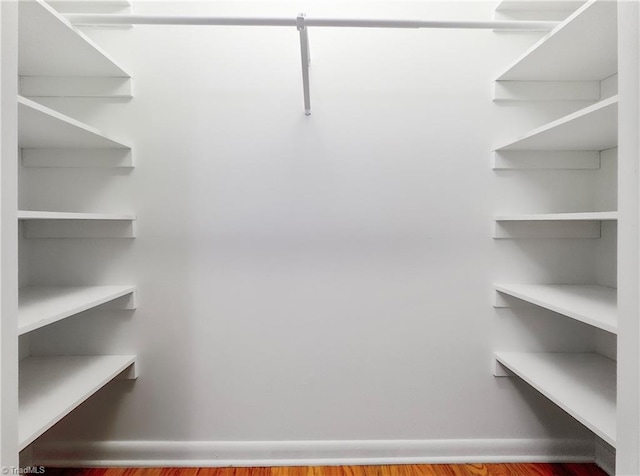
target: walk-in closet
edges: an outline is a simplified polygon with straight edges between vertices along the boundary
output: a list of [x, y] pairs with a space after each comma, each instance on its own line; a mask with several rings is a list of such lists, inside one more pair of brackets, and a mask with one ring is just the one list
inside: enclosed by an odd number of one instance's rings
[[258, 467], [462, 463], [594, 463], [609, 475], [640, 476], [640, 3], [636, 0], [319, 1], [315, 0], [1, 0], [0, 11], [0, 464], [3, 474], [35, 473], [39, 468], [146, 467]]

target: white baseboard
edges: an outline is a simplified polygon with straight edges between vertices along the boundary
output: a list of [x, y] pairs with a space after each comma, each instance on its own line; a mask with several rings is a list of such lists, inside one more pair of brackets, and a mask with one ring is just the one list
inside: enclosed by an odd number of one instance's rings
[[483, 439], [479, 440], [395, 440], [301, 441], [238, 441], [228, 442], [206, 441], [202, 442], [164, 441], [124, 441], [48, 443], [34, 446], [33, 464], [55, 467], [96, 467], [100, 466], [119, 467], [176, 467], [273, 466], [406, 464], [431, 463], [549, 462], [593, 462], [595, 458], [594, 440], [538, 439]]
[[615, 472], [615, 460], [616, 456], [615, 449], [601, 439], [597, 438], [595, 444], [595, 463], [606, 472], [609, 476], [614, 476]]

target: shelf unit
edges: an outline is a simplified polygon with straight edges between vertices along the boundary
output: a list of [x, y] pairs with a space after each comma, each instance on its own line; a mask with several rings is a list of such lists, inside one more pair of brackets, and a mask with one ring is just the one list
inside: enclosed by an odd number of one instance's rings
[[585, 0], [555, 0], [551, 1], [545, 0], [501, 0], [496, 7], [494, 17], [497, 20], [518, 21], [516, 20], [534, 21], [538, 20], [543, 21], [563, 21], [577, 9], [584, 4]]
[[20, 289], [18, 315], [18, 334], [22, 335], [74, 315], [128, 295], [132, 295], [135, 291], [135, 286], [83, 286], [79, 287], [59, 286], [25, 287]]
[[22, 450], [101, 388], [127, 369], [135, 365], [135, 355], [103, 355], [101, 356], [76, 356], [30, 357], [21, 361], [20, 366], [19, 407], [19, 445]]
[[[72, 25], [59, 13], [43, 0], [19, 1], [17, 11], [17, 43], [18, 55], [15, 66], [21, 83], [31, 96], [52, 97], [97, 97], [130, 98], [130, 74], [83, 33]], [[16, 383], [18, 390], [18, 449], [21, 451], [115, 377], [136, 378], [134, 355], [33, 356], [38, 350], [25, 347], [20, 352], [19, 373]], [[74, 118], [54, 110], [17, 93], [17, 113], [18, 145], [22, 156], [29, 155], [31, 167], [63, 163], [67, 166], [84, 166], [86, 156], [94, 152], [101, 167], [130, 165], [130, 145]], [[64, 286], [48, 285], [44, 286], [24, 286], [18, 290], [17, 336], [24, 335], [99, 306], [108, 309], [135, 309], [135, 285]], [[107, 237], [91, 231], [132, 227], [137, 217], [130, 213], [83, 213], [52, 211], [17, 210], [17, 220], [55, 232], [39, 238], [65, 237], [66, 229], [71, 236], [79, 227], [96, 225], [82, 238]], [[30, 340], [21, 340], [20, 345], [30, 346]], [[108, 8], [124, 8], [120, 3]]]
[[612, 360], [595, 353], [521, 353], [499, 352], [494, 354], [497, 361], [552, 401], [612, 446], [616, 444], [616, 363]]
[[121, 66], [84, 34], [76, 28], [54, 9], [42, 0], [20, 2], [19, 9], [18, 39], [19, 43], [19, 72], [21, 76], [88, 77], [130, 77], [126, 70]]
[[132, 6], [131, 2], [127, 0], [102, 0], [98, 1], [84, 0], [49, 0], [47, 3], [57, 11], [61, 13], [120, 13], [126, 9], [130, 9]]
[[18, 96], [18, 111], [19, 143], [21, 148], [35, 148], [39, 149], [48, 148], [56, 149], [61, 148], [107, 148], [130, 149], [130, 147], [122, 142], [109, 137], [95, 128], [53, 110], [24, 97]]
[[539, 214], [504, 215], [495, 217], [495, 221], [499, 222], [520, 221], [605, 221], [616, 221], [618, 218], [618, 212], [577, 212], [575, 213], [561, 213]]
[[111, 221], [132, 221], [136, 219], [135, 215], [129, 214], [110, 214], [88, 213], [62, 212], [38, 211], [32, 211], [18, 210], [18, 220], [88, 220]]
[[496, 291], [544, 308], [598, 328], [613, 333], [617, 333], [618, 314], [617, 307], [617, 289], [598, 285], [535, 284], [494, 284]]
[[560, 0], [556, 1], [542, 0], [502, 0], [496, 7], [496, 11], [500, 12], [511, 11], [523, 11], [527, 12], [538, 11], [574, 11], [583, 4], [585, 0]]
[[[133, 13], [133, 6], [131, 2], [127, 0], [47, 0], [47, 3], [59, 13], [64, 15], [67, 14], [129, 14]], [[130, 24], [123, 25], [101, 26], [101, 28], [116, 29], [129, 29], [134, 26]]]
[[[589, 0], [552, 31], [544, 37], [510, 65], [496, 80], [500, 81], [513, 80], [536, 81], [578, 81], [601, 80], [617, 73], [617, 3], [604, 0]], [[586, 54], [575, 54], [577, 45]]]
[[[602, 0], [588, 0], [582, 4], [552, 31], [544, 36], [506, 68], [496, 79], [498, 85], [512, 91], [523, 106], [527, 108], [527, 101], [557, 101], [596, 100], [593, 104], [520, 135], [496, 147], [494, 153], [516, 158], [526, 157], [532, 164], [538, 159], [550, 169], [554, 159], [559, 158], [572, 163], [565, 173], [584, 173], [570, 169], [580, 169], [580, 157], [595, 158], [598, 166], [588, 173], [598, 174], [603, 151], [618, 148], [618, 119], [620, 98], [611, 88], [613, 76], [617, 74], [618, 36], [617, 2]], [[617, 363], [601, 353], [525, 352], [495, 352], [496, 376], [517, 376], [563, 409], [614, 448], [616, 444], [616, 391]], [[526, 284], [494, 284], [496, 299], [495, 307], [514, 307], [527, 303], [558, 313], [558, 319], [569, 318], [591, 328], [594, 341], [599, 334], [618, 335], [618, 318], [617, 289], [596, 283], [554, 284], [530, 283]], [[493, 238], [602, 238], [603, 221], [617, 224], [618, 211], [585, 211], [568, 213], [506, 214], [495, 217], [496, 232]], [[499, 10], [518, 8], [512, 0], [499, 4]], [[526, 168], [519, 168], [519, 174], [536, 168], [530, 165]], [[554, 2], [558, 8], [567, 7], [566, 2]], [[616, 352], [609, 347], [603, 352], [610, 356]], [[582, 94], [581, 90], [597, 92], [593, 96]], [[615, 160], [616, 154], [606, 154], [607, 159]], [[606, 246], [614, 246], [609, 236]], [[520, 5], [536, 4], [540, 2], [524, 2]], [[599, 281], [596, 275], [587, 281]]]
[[533, 130], [496, 148], [496, 151], [518, 150], [571, 151], [599, 151], [617, 147], [617, 129], [618, 97], [614, 96], [601, 101], [593, 105]]

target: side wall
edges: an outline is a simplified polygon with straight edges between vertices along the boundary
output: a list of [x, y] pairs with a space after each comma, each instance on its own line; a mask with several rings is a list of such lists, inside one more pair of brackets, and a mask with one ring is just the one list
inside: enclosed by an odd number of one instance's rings
[[640, 8], [637, 2], [623, 1], [619, 3], [619, 40], [620, 103], [619, 110], [620, 131], [619, 144], [619, 215], [619, 284], [618, 293], [620, 316], [618, 344], [618, 432], [617, 475], [634, 475], [640, 473], [640, 392], [638, 387], [640, 372], [640, 354], [639, 350], [640, 332], [639, 316], [640, 312], [639, 274], [640, 264], [640, 235], [639, 231], [640, 213], [639, 161], [640, 155], [640, 145], [638, 134], [640, 127], [640, 96], [639, 92], [640, 78]]
[[18, 253], [17, 236], [17, 151], [17, 2], [0, 2], [0, 195], [0, 356], [0, 437], [0, 467], [18, 466], [17, 412], [18, 406], [18, 349], [17, 326]]

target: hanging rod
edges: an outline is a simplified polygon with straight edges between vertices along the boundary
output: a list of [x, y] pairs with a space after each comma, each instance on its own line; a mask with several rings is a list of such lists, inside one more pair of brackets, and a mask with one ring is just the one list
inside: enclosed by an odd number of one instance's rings
[[[73, 24], [78, 26], [95, 25], [176, 25], [227, 26], [287, 26], [300, 28], [300, 21], [295, 17], [225, 17], [203, 16], [111, 14], [68, 14], [64, 16]], [[416, 20], [354, 19], [311, 18], [303, 17], [302, 27], [345, 27], [368, 28], [395, 28], [418, 29], [422, 28], [441, 29], [476, 29], [549, 31], [560, 23], [555, 21], [498, 21], [450, 20]]]
[[423, 28], [438, 29], [481, 29], [506, 30], [550, 31], [561, 22], [547, 21], [481, 21], [459, 20], [402, 20], [307, 18], [303, 13], [294, 18], [276, 17], [232, 17], [153, 15], [105, 14], [67, 14], [66, 18], [73, 24], [78, 26], [101, 25], [182, 25], [209, 26], [268, 26], [295, 27], [299, 31], [302, 67], [303, 93], [305, 115], [311, 115], [310, 96], [309, 71], [310, 59], [308, 33], [307, 27], [336, 27], [419, 29]]

